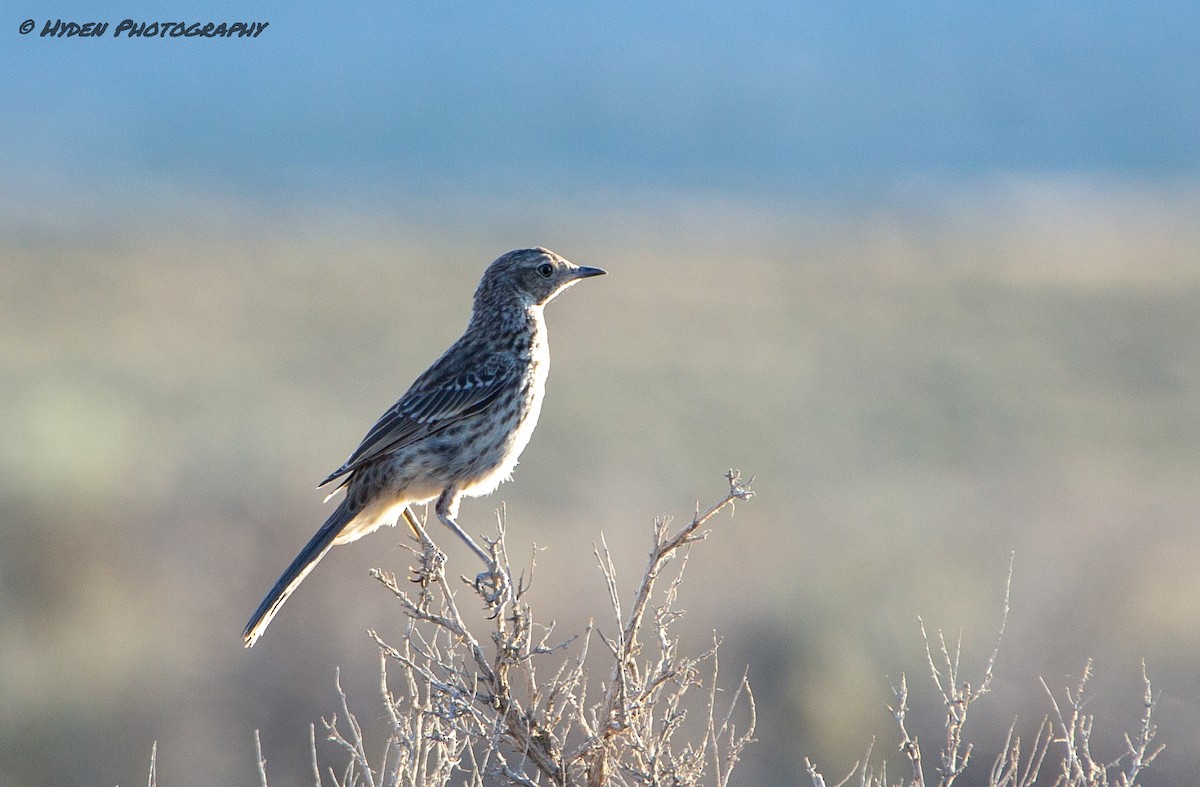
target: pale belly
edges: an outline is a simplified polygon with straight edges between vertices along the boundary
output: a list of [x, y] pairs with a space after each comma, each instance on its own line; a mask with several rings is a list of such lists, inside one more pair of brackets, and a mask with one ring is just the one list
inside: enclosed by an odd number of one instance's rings
[[[545, 383], [549, 368], [549, 355], [543, 328], [532, 348], [534, 358], [533, 373], [534, 379], [529, 387], [530, 397], [525, 414], [511, 434], [497, 450], [494, 456], [495, 465], [471, 482], [460, 487], [459, 494], [474, 497], [490, 494], [503, 482], [510, 479], [524, 449], [528, 445], [539, 419]], [[343, 544], [356, 540], [384, 525], [394, 526], [402, 516], [405, 505], [429, 503], [443, 493], [445, 487], [431, 479], [412, 479], [393, 494], [382, 494], [375, 497], [339, 534], [334, 543]]]
[[520, 455], [528, 444], [535, 428], [540, 414], [542, 396], [536, 396], [531, 403], [528, 413], [513, 434], [503, 460], [494, 470], [462, 489], [464, 495], [475, 497], [490, 494], [503, 482], [511, 479], [512, 474], [518, 464]]
[[541, 322], [540, 310], [537, 315], [539, 325], [531, 350], [533, 365], [533, 379], [530, 389], [532, 393], [525, 416], [514, 431], [501, 460], [494, 469], [461, 490], [467, 496], [476, 497], [490, 494], [503, 482], [510, 479], [524, 449], [528, 445], [538, 421], [550, 365], [550, 359], [545, 329]]

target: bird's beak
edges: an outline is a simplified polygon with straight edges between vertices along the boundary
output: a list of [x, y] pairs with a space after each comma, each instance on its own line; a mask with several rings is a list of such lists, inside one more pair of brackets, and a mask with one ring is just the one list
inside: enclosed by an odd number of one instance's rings
[[600, 268], [592, 267], [578, 266], [573, 273], [573, 278], [578, 279], [602, 275], [604, 275], [608, 272]]

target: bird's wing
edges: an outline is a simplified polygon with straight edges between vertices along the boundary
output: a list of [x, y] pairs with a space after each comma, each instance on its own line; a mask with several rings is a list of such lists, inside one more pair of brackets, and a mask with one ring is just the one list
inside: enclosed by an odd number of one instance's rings
[[446, 361], [452, 354], [448, 353], [416, 381], [406, 394], [383, 415], [368, 432], [359, 446], [341, 467], [321, 482], [321, 486], [356, 470], [386, 453], [428, 436], [466, 417], [484, 411], [502, 391], [519, 385], [519, 367], [510, 355], [492, 354], [466, 369], [459, 368], [457, 363]]

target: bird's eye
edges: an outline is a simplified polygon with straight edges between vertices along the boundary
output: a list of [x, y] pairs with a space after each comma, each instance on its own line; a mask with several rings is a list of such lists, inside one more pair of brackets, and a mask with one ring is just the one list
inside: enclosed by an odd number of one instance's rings
[[549, 263], [543, 263], [537, 267], [537, 273], [544, 278], [550, 278], [553, 273], [553, 266]]

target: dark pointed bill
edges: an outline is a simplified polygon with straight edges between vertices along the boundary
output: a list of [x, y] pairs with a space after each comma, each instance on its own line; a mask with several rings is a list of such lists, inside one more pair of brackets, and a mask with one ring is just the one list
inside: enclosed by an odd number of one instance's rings
[[603, 275], [607, 273], [604, 269], [593, 267], [579, 266], [574, 273], [574, 278], [582, 278]]

